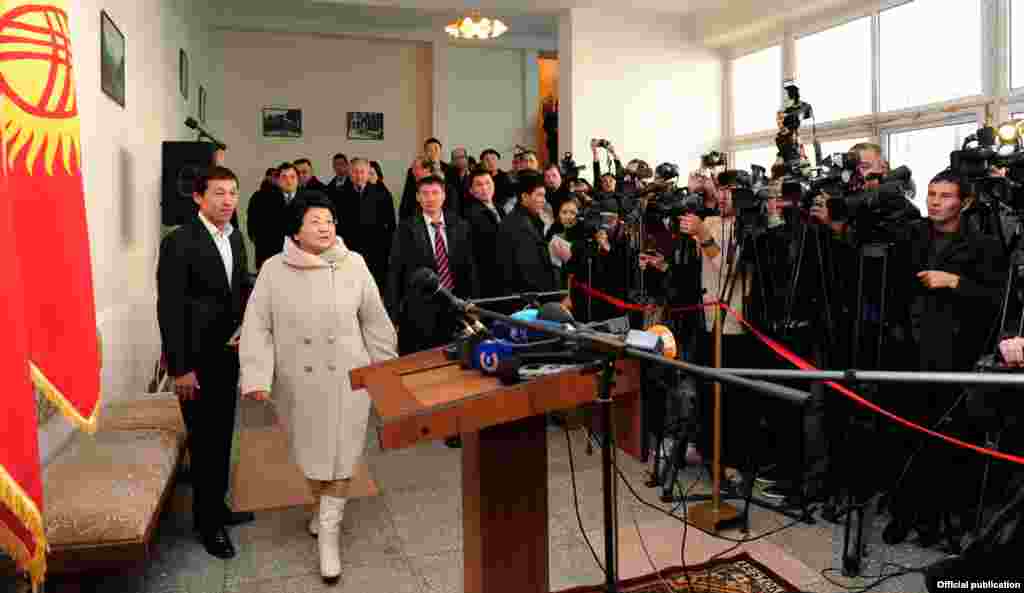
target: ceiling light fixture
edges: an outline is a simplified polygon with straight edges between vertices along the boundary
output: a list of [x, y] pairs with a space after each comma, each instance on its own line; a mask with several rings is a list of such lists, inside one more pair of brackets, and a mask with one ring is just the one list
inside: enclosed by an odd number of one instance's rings
[[501, 21], [497, 19], [482, 18], [478, 9], [471, 12], [471, 13], [449, 24], [444, 30], [453, 38], [466, 39], [483, 39], [496, 38], [508, 30], [507, 26]]

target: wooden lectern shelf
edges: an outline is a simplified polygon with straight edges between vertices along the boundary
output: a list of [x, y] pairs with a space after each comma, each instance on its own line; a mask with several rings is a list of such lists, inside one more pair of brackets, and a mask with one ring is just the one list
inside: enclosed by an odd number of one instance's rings
[[[469, 593], [549, 593], [547, 429], [544, 413], [595, 402], [598, 374], [576, 369], [509, 386], [474, 370], [463, 370], [457, 361], [446, 360], [443, 349], [434, 349], [352, 371], [350, 376], [353, 389], [367, 389], [382, 421], [380, 443], [383, 450], [410, 447], [422, 441], [462, 435], [462, 471], [465, 591]], [[637, 360], [617, 361], [617, 376], [613, 390], [615, 433], [618, 446], [631, 455], [640, 457], [640, 369]]]
[[[594, 401], [596, 396], [597, 374], [574, 370], [509, 386], [504, 385], [495, 377], [485, 375], [479, 371], [462, 369], [457, 361], [446, 360], [443, 348], [438, 348], [351, 371], [352, 389], [367, 389], [381, 419], [380, 444], [383, 450], [410, 447], [422, 441], [441, 439], [555, 411], [571, 409]], [[617, 362], [618, 374], [613, 392], [616, 402], [616, 426], [620, 447], [629, 454], [639, 458], [639, 402], [640, 380], [639, 363], [630, 359]]]

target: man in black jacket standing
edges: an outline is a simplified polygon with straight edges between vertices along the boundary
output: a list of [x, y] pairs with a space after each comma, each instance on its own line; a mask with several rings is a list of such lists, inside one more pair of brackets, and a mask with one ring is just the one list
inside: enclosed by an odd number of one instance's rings
[[226, 559], [235, 556], [235, 550], [225, 527], [253, 520], [252, 513], [232, 513], [225, 502], [228, 485], [232, 439], [238, 393], [239, 365], [235, 333], [241, 323], [244, 305], [250, 285], [242, 237], [230, 223], [238, 202], [238, 181], [233, 172], [223, 167], [214, 167], [196, 180], [193, 197], [199, 208], [197, 216], [190, 224], [182, 225], [163, 239], [157, 268], [158, 318], [163, 350], [188, 432], [194, 493], [193, 508], [194, 526], [207, 552], [216, 557]]
[[267, 259], [282, 251], [285, 235], [284, 230], [285, 212], [287, 204], [294, 198], [298, 189], [298, 173], [293, 163], [284, 163], [278, 167], [278, 186], [257, 192], [250, 199], [247, 212], [247, 222], [248, 234], [254, 245], [255, 251], [256, 267], [257, 271]]
[[395, 211], [392, 199], [379, 185], [369, 183], [370, 166], [368, 160], [361, 158], [354, 158], [350, 163], [350, 181], [341, 192], [331, 197], [340, 220], [338, 231], [347, 246], [363, 256], [383, 297], [386, 292], [387, 271], [393, 235], [396, 227]]
[[[906, 256], [905, 276], [911, 287], [900, 292], [909, 296], [909, 328], [917, 347], [918, 360], [912, 367], [925, 372], [969, 371], [987, 349], [987, 341], [998, 320], [1007, 266], [1001, 243], [993, 237], [977, 234], [962, 224], [961, 212], [970, 190], [966, 181], [948, 170], [936, 176], [928, 185], [928, 218], [911, 226], [905, 238], [895, 251]], [[956, 515], [966, 518], [972, 494], [970, 472], [973, 458], [967, 453], [915, 433], [908, 438], [920, 443], [920, 450], [909, 459], [900, 485], [894, 494], [890, 510], [893, 518], [882, 534], [888, 544], [901, 543], [911, 529], [918, 531], [918, 542], [926, 547], [936, 543], [942, 535], [943, 516]], [[941, 385], [916, 390], [911, 398], [897, 398], [890, 404], [896, 413], [924, 426], [935, 427], [958, 398], [960, 389]], [[938, 430], [971, 441], [970, 428], [963, 420], [961, 412], [956, 409]], [[957, 484], [946, 484], [942, 498], [928, 495], [935, 479], [955, 468], [959, 471]]]
[[455, 316], [446, 312], [446, 305], [432, 301], [412, 292], [411, 279], [414, 273], [421, 268], [429, 268], [437, 274], [442, 285], [461, 298], [472, 298], [478, 295], [478, 282], [468, 224], [444, 208], [445, 196], [445, 181], [435, 175], [419, 179], [417, 193], [420, 211], [401, 222], [395, 234], [391, 250], [385, 304], [398, 331], [398, 347], [400, 356], [436, 347], [450, 342], [457, 327]]
[[546, 205], [544, 181], [539, 173], [524, 173], [519, 176], [517, 203], [514, 209], [503, 221], [497, 237], [496, 246], [505, 294], [558, 291], [562, 288], [559, 272], [553, 263], [544, 234], [544, 224], [540, 216]]
[[489, 171], [480, 167], [469, 176], [469, 189], [472, 199], [467, 208], [467, 218], [471, 231], [473, 252], [480, 281], [480, 297], [504, 296], [504, 283], [498, 261], [496, 243], [499, 229], [504, 216], [494, 203], [495, 191], [495, 183]]

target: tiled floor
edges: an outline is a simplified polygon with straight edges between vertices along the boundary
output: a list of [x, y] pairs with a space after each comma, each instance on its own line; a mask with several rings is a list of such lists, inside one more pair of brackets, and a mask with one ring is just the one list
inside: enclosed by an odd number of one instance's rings
[[[190, 487], [180, 484], [171, 510], [163, 517], [157, 533], [156, 558], [143, 575], [108, 578], [100, 587], [101, 593], [215, 593], [234, 592], [257, 593], [334, 591], [341, 593], [453, 593], [462, 591], [462, 562], [460, 452], [435, 442], [400, 451], [380, 452], [371, 433], [367, 451], [371, 472], [381, 489], [380, 497], [352, 500], [346, 508], [343, 530], [343, 578], [335, 588], [323, 585], [318, 574], [316, 541], [305, 532], [306, 511], [298, 508], [259, 513], [255, 522], [232, 531], [240, 554], [226, 563], [209, 557], [193, 539], [186, 511]], [[602, 575], [583, 539], [573, 506], [565, 433], [552, 429], [549, 446], [551, 567], [551, 590], [601, 582]], [[833, 593], [844, 589], [825, 582], [821, 570], [836, 567], [842, 544], [842, 528], [821, 522], [815, 525], [800, 524], [745, 546], [746, 550], [790, 578], [808, 592]], [[661, 567], [679, 563], [683, 524], [640, 503], [622, 486], [619, 501], [622, 576], [651, 572], [650, 561]], [[573, 447], [582, 518], [586, 534], [602, 558], [600, 455], [586, 456], [584, 434], [575, 431]], [[937, 552], [919, 550], [907, 544], [891, 548], [880, 545], [878, 523], [869, 530], [870, 558], [865, 574], [877, 575], [882, 562], [920, 567], [941, 557]], [[697, 563], [730, 545], [689, 528], [686, 549], [686, 563]], [[622, 455], [618, 463], [639, 494], [653, 503], [657, 492], [644, 486], [646, 467]], [[887, 581], [871, 591], [921, 593], [925, 590], [922, 577], [917, 574]], [[783, 526], [790, 519], [753, 507], [751, 536]], [[641, 553], [639, 537], [643, 537], [652, 559]], [[834, 576], [849, 587], [872, 579], [850, 582]], [[699, 482], [694, 492], [708, 491], [707, 485]], [[722, 534], [741, 538], [737, 530]]]

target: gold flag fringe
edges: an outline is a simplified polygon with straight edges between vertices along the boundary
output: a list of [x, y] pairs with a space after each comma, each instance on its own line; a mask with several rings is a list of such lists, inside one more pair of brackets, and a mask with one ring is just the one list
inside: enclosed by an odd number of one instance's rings
[[5, 526], [0, 523], [0, 547], [13, 558], [19, 570], [28, 572], [32, 585], [33, 592], [38, 592], [44, 580], [46, 571], [46, 555], [48, 547], [40, 511], [33, 500], [10, 475], [4, 467], [0, 465], [0, 501], [26, 528], [31, 533], [35, 546], [34, 553], [30, 553], [25, 543]]
[[73, 404], [54, 386], [40, 369], [33, 363], [29, 361], [31, 380], [35, 387], [66, 417], [78, 428], [89, 434], [94, 434], [97, 429], [99, 411], [101, 407], [101, 395], [99, 395], [89, 418], [83, 417]]
[[[91, 416], [87, 419], [82, 416], [74, 405], [69, 402], [36, 365], [29, 361], [30, 377], [33, 384], [54, 406], [78, 428], [89, 434], [94, 434], [97, 429], [99, 412], [101, 405], [102, 393], [98, 394]], [[97, 336], [98, 368], [102, 370], [103, 362], [103, 347], [102, 336], [97, 328]]]

